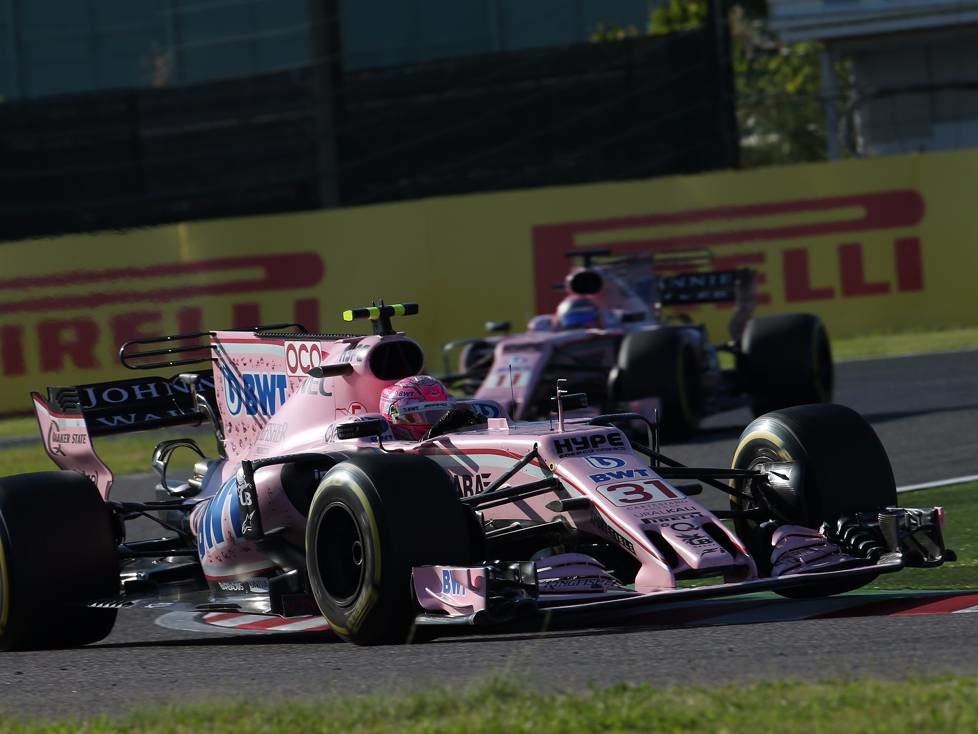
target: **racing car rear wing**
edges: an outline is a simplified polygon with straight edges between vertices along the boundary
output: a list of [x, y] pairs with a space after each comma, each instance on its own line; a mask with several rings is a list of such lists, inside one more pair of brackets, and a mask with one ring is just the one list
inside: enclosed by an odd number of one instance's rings
[[[748, 268], [719, 270], [713, 268], [715, 261], [713, 254], [706, 247], [627, 255], [603, 263], [603, 267], [624, 281], [642, 301], [657, 309], [670, 306], [688, 306], [711, 303], [732, 303], [735, 309], [729, 325], [730, 334], [735, 341], [740, 339], [747, 322], [752, 316], [757, 303], [756, 272]], [[586, 267], [595, 259], [611, 254], [606, 250], [585, 250], [569, 254], [585, 257]], [[578, 271], [577, 278], [587, 271]], [[645, 314], [637, 314], [640, 320]]]
[[[713, 270], [714, 257], [711, 251], [703, 247], [619, 256], [602, 263], [602, 267], [625, 281], [637, 295], [650, 304], [657, 302], [661, 305], [676, 305], [723, 302], [732, 302], [745, 299], [754, 282], [755, 273], [749, 269]], [[582, 258], [585, 270], [590, 268], [595, 259], [613, 256], [608, 249], [578, 249], [564, 253], [567, 258]], [[586, 290], [575, 289], [572, 284], [571, 291], [587, 294]], [[663, 276], [662, 270], [672, 274]], [[554, 287], [565, 287], [563, 283]]]
[[178, 425], [197, 425], [213, 416], [214, 389], [211, 372], [206, 370], [169, 378], [157, 376], [68, 387], [49, 387], [47, 400], [37, 392], [31, 394], [45, 452], [60, 469], [81, 472], [96, 485], [106, 500], [113, 482], [113, 473], [94, 450], [93, 437]]
[[[71, 387], [48, 389], [48, 402], [53, 410], [81, 414], [92, 437], [180, 425], [195, 425], [211, 419], [220, 434], [215, 418], [219, 413], [216, 402], [213, 365], [217, 360], [213, 338], [217, 332], [205, 331], [131, 340], [124, 343], [118, 353], [122, 365], [131, 370], [169, 369], [193, 365], [207, 364], [208, 368], [189, 371], [167, 377], [151, 376]], [[296, 323], [274, 323], [241, 330], [262, 336], [291, 329], [306, 332], [305, 327]]]
[[39, 393], [31, 393], [45, 452], [60, 469], [80, 472], [95, 484], [103, 498], [107, 500], [113, 481], [113, 474], [96, 453], [91, 441], [91, 436], [83, 416], [77, 412], [62, 412], [52, 408]]
[[753, 286], [754, 272], [748, 269], [736, 269], [701, 272], [690, 272], [667, 276], [660, 276], [658, 280], [659, 300], [662, 305], [678, 305], [725, 302], [736, 302], [745, 298]]
[[[89, 434], [93, 437], [179, 425], [196, 424], [209, 417], [193, 394], [201, 396], [214, 409], [214, 384], [211, 370], [201, 370], [171, 377], [153, 376], [68, 387], [49, 387], [46, 404], [51, 410], [64, 415], [76, 415], [83, 418]], [[189, 381], [196, 381], [195, 389], [190, 386]]]

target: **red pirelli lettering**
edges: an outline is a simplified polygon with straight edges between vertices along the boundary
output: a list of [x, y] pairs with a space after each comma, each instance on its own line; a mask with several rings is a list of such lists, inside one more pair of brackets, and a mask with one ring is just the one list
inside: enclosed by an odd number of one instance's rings
[[26, 374], [26, 367], [24, 351], [24, 328], [19, 325], [5, 325], [0, 328], [0, 364], [3, 376], [13, 376]]
[[63, 320], [45, 320], [38, 324], [38, 338], [40, 345], [40, 354], [41, 370], [45, 372], [60, 371], [66, 367], [66, 361], [71, 361], [75, 367], [85, 369], [97, 368], [99, 364], [95, 352], [100, 329], [93, 319], [79, 318]]
[[838, 252], [842, 295], [848, 297], [890, 293], [890, 284], [884, 281], [866, 282], [862, 244], [856, 243], [847, 243], [839, 245]]
[[920, 240], [916, 237], [907, 237], [895, 240], [894, 247], [897, 271], [897, 287], [899, 291], [920, 291], [924, 290], [923, 273], [923, 265]]
[[[80, 309], [97, 307], [109, 304], [145, 302], [161, 303], [204, 295], [209, 296], [307, 288], [319, 285], [325, 273], [325, 268], [320, 254], [313, 252], [290, 253], [221, 258], [147, 266], [111, 268], [102, 270], [74, 271], [42, 276], [29, 276], [0, 279], [0, 291], [27, 292], [28, 296], [0, 302], [0, 314], [8, 313], [44, 311], [56, 309]], [[220, 274], [206, 285], [193, 283], [134, 288], [127, 281], [196, 275], [206, 273]], [[80, 286], [91, 285], [90, 291], [68, 294], [31, 296], [29, 291], [51, 287]]]
[[[926, 209], [923, 196], [914, 189], [897, 189], [854, 195], [801, 199], [779, 202], [721, 207], [615, 218], [576, 221], [535, 226], [532, 231], [537, 310], [542, 313], [553, 309], [560, 297], [550, 286], [562, 279], [565, 261], [562, 254], [577, 247], [576, 236], [588, 234], [588, 245], [605, 247], [618, 254], [740, 244], [784, 241], [830, 234], [844, 234], [914, 227], [922, 221]], [[795, 259], [791, 266], [796, 276], [792, 300], [810, 300], [801, 294], [810, 293], [813, 300], [834, 298], [834, 288], [807, 286], [797, 255]], [[703, 231], [655, 236], [654, 228], [704, 223]], [[748, 220], [783, 214], [801, 215], [800, 220], [790, 224], [773, 224], [753, 223]], [[653, 229], [649, 237], [624, 238], [622, 230]], [[908, 265], [906, 273], [912, 290], [912, 265]], [[714, 222], [729, 222], [729, 227], [717, 228]], [[804, 221], [804, 214], [812, 214], [810, 221]], [[905, 245], [908, 256], [913, 247]]]

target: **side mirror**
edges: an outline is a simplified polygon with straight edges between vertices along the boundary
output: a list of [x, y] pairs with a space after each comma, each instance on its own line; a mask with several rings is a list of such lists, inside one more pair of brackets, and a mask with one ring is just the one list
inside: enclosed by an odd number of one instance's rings
[[345, 375], [353, 371], [353, 367], [349, 362], [344, 363], [332, 364], [312, 367], [307, 373], [308, 376], [318, 379], [325, 377]]
[[511, 322], [507, 321], [487, 321], [485, 324], [486, 331], [490, 333], [509, 333], [511, 330]]
[[627, 312], [622, 314], [620, 318], [622, 323], [638, 323], [647, 320], [650, 315], [646, 312], [637, 311], [639, 312]]
[[563, 409], [566, 411], [582, 409], [588, 407], [588, 398], [587, 393], [583, 392], [578, 393], [564, 394], [559, 399]]
[[387, 422], [381, 418], [374, 418], [365, 420], [340, 424], [336, 428], [336, 438], [342, 440], [375, 436], [382, 436], [387, 430]]

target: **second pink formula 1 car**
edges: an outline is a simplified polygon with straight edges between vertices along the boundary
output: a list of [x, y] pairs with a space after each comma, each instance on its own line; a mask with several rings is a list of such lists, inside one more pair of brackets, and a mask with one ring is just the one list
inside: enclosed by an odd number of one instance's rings
[[[685, 437], [696, 429], [702, 417], [749, 403], [756, 416], [781, 407], [831, 401], [833, 386], [833, 364], [825, 327], [815, 314], [788, 314], [754, 317], [756, 274], [748, 269], [701, 272], [692, 270], [712, 261], [707, 251], [678, 252], [665, 259], [662, 255], [607, 259], [608, 250], [574, 250], [566, 255], [584, 260], [583, 266], [571, 269], [562, 286], [566, 294], [555, 313], [533, 316], [525, 333], [455, 341], [446, 346], [446, 379], [481, 398], [497, 400], [519, 418], [545, 418], [552, 412], [551, 387], [557, 377], [567, 378], [572, 389], [588, 392], [593, 404], [608, 410], [632, 409], [647, 415], [656, 407], [666, 439]], [[712, 344], [703, 325], [696, 325], [682, 312], [667, 319], [665, 308], [725, 301], [733, 305], [729, 339]], [[717, 356], [722, 350], [733, 355], [735, 366], [722, 370]], [[491, 332], [509, 331], [508, 322], [488, 322]], [[450, 357], [458, 349], [458, 369], [453, 371]], [[675, 273], [662, 276], [654, 268]]]

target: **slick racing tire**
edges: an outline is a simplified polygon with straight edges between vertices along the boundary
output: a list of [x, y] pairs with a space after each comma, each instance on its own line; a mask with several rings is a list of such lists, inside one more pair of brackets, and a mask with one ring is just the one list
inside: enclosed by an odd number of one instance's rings
[[625, 335], [620, 348], [617, 363], [610, 376], [610, 393], [615, 400], [626, 401], [658, 396], [661, 401], [660, 431], [664, 440], [672, 440], [684, 438], [696, 430], [703, 413], [703, 388], [696, 348], [683, 328], [664, 328], [635, 331]]
[[80, 646], [103, 639], [112, 630], [118, 611], [113, 608], [87, 608], [85, 604], [100, 598], [117, 595], [119, 588], [119, 568], [111, 513], [94, 485], [86, 478], [76, 472], [44, 472], [0, 478], [0, 650], [48, 649]]
[[496, 345], [490, 341], [478, 340], [465, 345], [460, 352], [458, 366], [460, 374], [468, 375], [474, 379], [482, 380], [487, 375], [492, 364], [493, 355]]
[[[794, 517], [786, 518], [789, 523], [817, 529], [825, 522], [833, 522], [844, 515], [896, 505], [897, 497], [892, 469], [887, 455], [873, 428], [857, 412], [835, 403], [791, 407], [761, 416], [747, 426], [734, 453], [732, 465], [738, 469], [750, 469], [762, 463], [788, 461], [800, 463], [804, 478], [803, 500]], [[762, 575], [770, 575], [771, 537], [762, 520], [736, 518], [734, 522], [737, 535], [746, 544]], [[780, 593], [794, 597], [830, 595], [857, 588], [872, 580], [876, 574], [867, 574], [843, 581], [788, 590]], [[731, 505], [734, 510], [752, 509], [758, 506], [753, 500], [731, 497]], [[745, 480], [734, 480], [734, 488], [749, 495], [751, 486]]]
[[321, 612], [335, 632], [344, 639], [361, 645], [394, 644], [408, 642], [417, 610], [411, 580], [414, 565], [470, 565], [481, 563], [482, 531], [470, 510], [461, 503], [444, 469], [428, 458], [406, 454], [388, 454], [377, 452], [353, 456], [332, 468], [322, 480], [312, 500], [306, 531], [307, 568], [312, 592]]
[[834, 374], [830, 345], [824, 325], [817, 316], [809, 314], [786, 314], [754, 318], [749, 321], [743, 335], [738, 366], [742, 379], [751, 398], [752, 409], [755, 416], [774, 410], [795, 405], [830, 402], [832, 398]]

